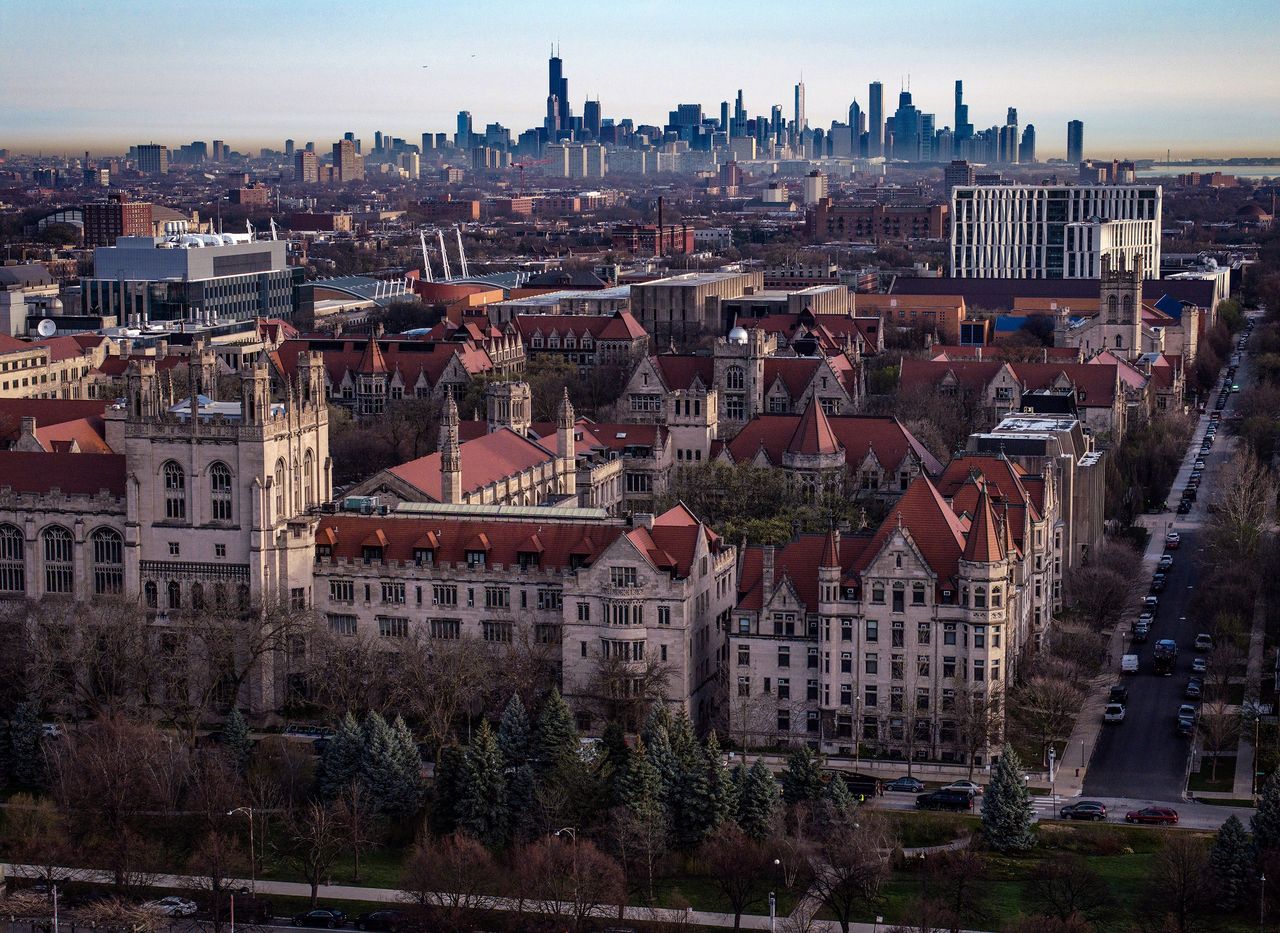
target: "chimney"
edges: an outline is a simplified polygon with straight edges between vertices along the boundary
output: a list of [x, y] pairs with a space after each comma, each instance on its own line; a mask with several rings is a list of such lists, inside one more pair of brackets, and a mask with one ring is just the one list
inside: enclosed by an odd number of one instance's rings
[[29, 416], [22, 416], [20, 423], [20, 431], [19, 436], [14, 443], [12, 449], [19, 451], [32, 452], [43, 452], [44, 448], [37, 439], [35, 435], [37, 424], [36, 418]]
[[773, 545], [764, 545], [763, 550], [762, 577], [762, 585], [766, 599], [772, 593], [774, 585], [774, 569], [775, 549]]
[[633, 527], [638, 528], [652, 529], [654, 524], [654, 517], [653, 513], [641, 512], [632, 513], [631, 520]]

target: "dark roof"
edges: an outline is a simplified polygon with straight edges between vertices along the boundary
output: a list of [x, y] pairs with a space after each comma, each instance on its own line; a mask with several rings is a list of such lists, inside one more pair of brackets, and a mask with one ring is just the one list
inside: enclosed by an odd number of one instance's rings
[[3, 451], [0, 455], [0, 489], [7, 488], [20, 493], [48, 494], [55, 488], [68, 495], [95, 496], [104, 491], [117, 498], [123, 498], [125, 494], [125, 456], [117, 454], [21, 452]]
[[53, 280], [46, 266], [39, 263], [32, 263], [23, 265], [5, 266], [0, 266], [0, 286], [7, 287], [28, 287], [54, 284]]
[[539, 274], [527, 280], [524, 284], [523, 288], [564, 288], [594, 290], [606, 289], [607, 284], [592, 272], [586, 269], [560, 269]]
[[[899, 295], [961, 295], [969, 308], [1012, 311], [1016, 298], [1034, 298], [1063, 299], [1098, 298], [1100, 286], [1097, 279], [932, 278], [898, 277], [893, 284], [892, 293]], [[1209, 280], [1143, 280], [1143, 301], [1153, 303], [1166, 295], [1202, 308], [1211, 308], [1214, 296], [1214, 283]]]

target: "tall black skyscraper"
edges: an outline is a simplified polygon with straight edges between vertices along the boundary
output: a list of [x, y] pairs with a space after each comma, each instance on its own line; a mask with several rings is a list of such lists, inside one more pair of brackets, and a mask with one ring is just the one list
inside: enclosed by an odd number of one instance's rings
[[571, 112], [569, 104], [567, 80], [563, 75], [563, 64], [557, 49], [553, 46], [551, 56], [549, 60], [549, 95], [557, 97], [559, 127], [563, 129], [568, 128], [571, 124], [570, 118]]
[[591, 134], [592, 138], [598, 140], [600, 136], [601, 124], [601, 110], [599, 100], [589, 100], [584, 101], [583, 118], [583, 127], [585, 131]]
[[1079, 120], [1071, 120], [1067, 126], [1067, 161], [1073, 164], [1077, 164], [1083, 161], [1083, 141], [1084, 123]]
[[953, 134], [953, 138], [957, 148], [963, 141], [973, 137], [973, 127], [968, 118], [968, 105], [963, 103], [963, 81], [958, 79], [955, 83], [955, 108]]
[[869, 138], [867, 156], [872, 157], [884, 155], [884, 126], [883, 103], [883, 87], [881, 82], [872, 82], [869, 87], [868, 118], [868, 128]]

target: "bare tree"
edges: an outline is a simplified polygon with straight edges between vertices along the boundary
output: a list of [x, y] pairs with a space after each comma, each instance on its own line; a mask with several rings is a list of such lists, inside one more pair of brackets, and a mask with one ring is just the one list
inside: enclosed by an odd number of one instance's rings
[[714, 885], [727, 902], [734, 917], [734, 930], [740, 930], [742, 914], [752, 905], [763, 901], [773, 869], [773, 863], [769, 851], [760, 843], [745, 834], [735, 823], [725, 822], [715, 829], [698, 850], [699, 859], [704, 865]]
[[212, 928], [220, 932], [229, 916], [228, 905], [235, 888], [234, 879], [248, 868], [248, 857], [234, 836], [212, 829], [198, 842], [187, 863], [189, 886], [209, 902]]
[[343, 792], [337, 802], [338, 815], [353, 862], [353, 882], [360, 882], [360, 857], [362, 853], [374, 847], [377, 841], [378, 809], [363, 781], [355, 780]]
[[477, 713], [493, 670], [492, 657], [485, 644], [473, 638], [439, 639], [412, 637], [402, 645], [398, 660], [401, 670], [399, 705], [412, 713], [437, 751], [445, 746], [454, 735], [455, 726], [461, 718]]
[[315, 907], [318, 901], [318, 888], [327, 878], [346, 844], [339, 813], [332, 807], [313, 802], [303, 808], [286, 827], [280, 855], [283, 859], [296, 868], [310, 887], [311, 906]]
[[669, 665], [661, 663], [655, 656], [639, 662], [632, 662], [615, 655], [599, 659], [588, 686], [588, 693], [604, 721], [620, 722], [627, 731], [638, 731], [654, 705], [665, 702], [668, 694]]
[[625, 807], [614, 807], [609, 823], [619, 859], [624, 867], [629, 869], [633, 862], [638, 862], [646, 880], [646, 892], [649, 903], [655, 902], [655, 881], [659, 862], [668, 851], [669, 825], [665, 809], [659, 802], [649, 801], [636, 809]]
[[1113, 915], [1116, 906], [1115, 899], [1105, 881], [1083, 856], [1067, 852], [1038, 863], [1027, 886], [1027, 897], [1046, 915], [1065, 922], [1073, 917], [1081, 917], [1091, 923], [1101, 923]]
[[121, 899], [112, 898], [79, 908], [76, 913], [79, 920], [93, 927], [125, 933], [153, 933], [170, 924], [169, 918], [159, 911], [149, 907]]
[[1219, 757], [1226, 752], [1235, 750], [1241, 731], [1239, 714], [1230, 710], [1224, 699], [1218, 698], [1203, 704], [1197, 726], [1203, 751], [1211, 758], [1211, 780], [1216, 782]]
[[78, 873], [67, 866], [73, 862], [77, 852], [68, 833], [65, 818], [52, 799], [45, 797], [36, 798], [22, 792], [8, 801], [5, 812], [6, 835], [9, 841], [10, 858], [15, 862], [30, 866], [35, 869], [37, 878], [51, 885], [73, 880]]
[[385, 639], [340, 635], [318, 625], [308, 647], [308, 678], [311, 700], [332, 719], [339, 719], [347, 712], [359, 713], [370, 710], [385, 715], [399, 698], [399, 659], [396, 652], [387, 650]]
[[1208, 657], [1205, 676], [1206, 698], [1212, 700], [1228, 700], [1231, 682], [1244, 670], [1245, 656], [1238, 646], [1231, 640], [1223, 639], [1217, 642]]
[[930, 854], [925, 863], [927, 899], [935, 903], [950, 933], [960, 933], [962, 923], [985, 919], [985, 907], [990, 888], [987, 879], [989, 868], [987, 860], [977, 849], [967, 846], [959, 849]]
[[1170, 833], [1165, 836], [1163, 848], [1153, 859], [1149, 873], [1148, 887], [1144, 900], [1147, 911], [1152, 917], [1165, 918], [1163, 929], [1184, 933], [1190, 930], [1196, 917], [1206, 907], [1206, 899], [1210, 896], [1209, 889], [1204, 880], [1209, 868], [1206, 839], [1187, 833]]
[[1122, 544], [1108, 542], [1097, 548], [1086, 563], [1071, 570], [1066, 579], [1067, 598], [1068, 604], [1075, 615], [1096, 630], [1110, 628], [1133, 615], [1141, 592], [1140, 556], [1132, 548]]
[[985, 690], [958, 689], [956, 693], [954, 714], [956, 726], [957, 744], [964, 755], [968, 766], [968, 778], [972, 779], [975, 766], [975, 758], [1000, 742], [1004, 732], [1004, 715], [1001, 686], [993, 683]]
[[1219, 479], [1215, 501], [1217, 507], [1210, 524], [1210, 544], [1223, 562], [1247, 565], [1256, 557], [1263, 539], [1263, 532], [1275, 518], [1276, 482], [1267, 466], [1259, 461], [1251, 451], [1245, 449], [1235, 452]]
[[401, 886], [410, 903], [431, 925], [448, 930], [469, 930], [483, 925], [484, 917], [495, 909], [498, 875], [494, 861], [487, 849], [472, 837], [460, 832], [438, 839], [424, 837], [411, 852], [403, 870]]
[[813, 878], [810, 890], [835, 917], [843, 933], [848, 933], [853, 917], [861, 908], [873, 906], [879, 900], [881, 887], [891, 873], [890, 855], [896, 843], [893, 832], [884, 818], [867, 811], [858, 811], [856, 818], [848, 815], [834, 822], [810, 850], [809, 868]]
[[1009, 722], [1011, 729], [1028, 743], [1033, 743], [1043, 751], [1052, 743], [1069, 739], [1083, 696], [1077, 683], [1064, 677], [1042, 674], [1036, 674], [1010, 689], [1008, 700]]
[[[625, 901], [626, 893], [622, 868], [616, 861], [598, 849], [591, 841], [576, 838], [576, 834], [568, 839], [550, 836], [524, 846], [518, 852], [516, 862], [527, 876], [538, 899], [537, 905], [541, 912], [570, 920], [575, 930], [585, 928], [591, 917], [605, 916]], [[527, 897], [530, 887], [519, 886], [520, 894]]]

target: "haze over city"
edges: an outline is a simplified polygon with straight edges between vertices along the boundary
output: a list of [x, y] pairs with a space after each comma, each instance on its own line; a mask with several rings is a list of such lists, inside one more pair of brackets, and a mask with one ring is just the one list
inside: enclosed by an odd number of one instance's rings
[[1091, 149], [1129, 158], [1277, 155], [1274, 129], [1280, 110], [1280, 73], [1260, 39], [1280, 29], [1280, 5], [1262, 0], [1225, 4], [1148, 0], [1119, 5], [1089, 0], [1046, 14], [1039, 4], [1022, 2], [863, 4], [832, 2], [772, 3], [562, 2], [539, 8], [512, 2], [441, 4], [379, 0], [356, 7], [336, 0], [316, 0], [305, 7], [243, 0], [197, 4], [127, 0], [106, 4], [81, 0], [49, 0], [38, 4], [0, 3], [0, 28], [8, 47], [0, 90], [1, 144], [18, 151], [121, 151], [143, 139], [169, 143], [217, 135], [247, 149], [279, 144], [285, 136], [320, 140], [381, 129], [410, 138], [425, 130], [451, 130], [458, 109], [518, 129], [541, 122], [545, 60], [552, 42], [559, 43], [576, 112], [587, 95], [600, 98], [604, 115], [656, 123], [680, 102], [698, 102], [710, 111], [742, 87], [750, 113], [766, 113], [774, 102], [789, 108], [792, 85], [804, 75], [812, 126], [843, 118], [854, 98], [864, 105], [868, 81], [882, 81], [889, 100], [908, 82], [920, 109], [948, 115], [952, 81], [963, 78], [974, 123], [996, 124], [1010, 105], [1038, 127], [1045, 156], [1063, 156], [1067, 120], [1085, 120]]

